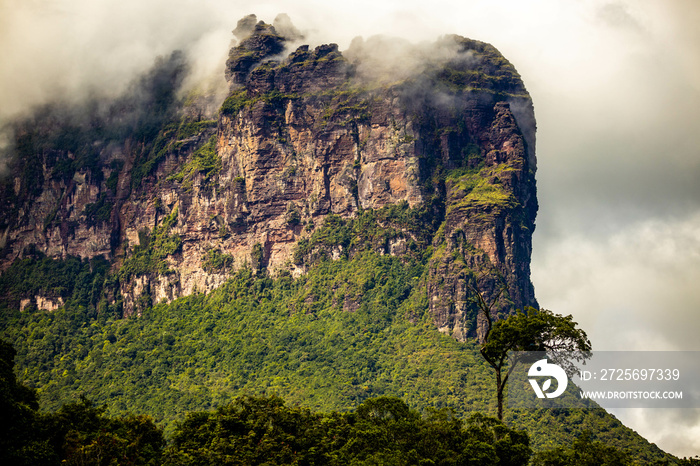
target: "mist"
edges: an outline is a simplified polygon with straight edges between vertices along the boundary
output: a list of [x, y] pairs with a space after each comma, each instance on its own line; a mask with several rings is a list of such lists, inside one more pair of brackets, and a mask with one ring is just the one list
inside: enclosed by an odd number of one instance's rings
[[[183, 51], [192, 69], [182, 87], [221, 89], [224, 64], [237, 20], [252, 12], [269, 24], [280, 13], [288, 13], [310, 46], [333, 42], [351, 54], [362, 44], [385, 48], [407, 71], [415, 68], [409, 44], [432, 42], [444, 34], [456, 34], [493, 44], [516, 67], [532, 97], [537, 118], [538, 196], [540, 205], [533, 247], [532, 276], [539, 304], [558, 313], [571, 314], [588, 333], [596, 350], [698, 350], [700, 251], [700, 85], [700, 4], [692, 0], [593, 0], [585, 2], [468, 0], [463, 2], [366, 1], [332, 5], [318, 0], [268, 2], [208, 0], [91, 1], [85, 0], [7, 0], [0, 4], [0, 102], [0, 130], [10, 118], [28, 114], [37, 106], [60, 99], [78, 103], [97, 95], [114, 99], [120, 95], [160, 57], [167, 57], [175, 48]], [[680, 418], [670, 411], [650, 422], [646, 411], [616, 413], [624, 422], [664, 449], [678, 455], [700, 455], [700, 416], [696, 409]], [[388, 43], [372, 36], [399, 37], [403, 41]], [[7, 145], [8, 135], [0, 132], [0, 151]]]

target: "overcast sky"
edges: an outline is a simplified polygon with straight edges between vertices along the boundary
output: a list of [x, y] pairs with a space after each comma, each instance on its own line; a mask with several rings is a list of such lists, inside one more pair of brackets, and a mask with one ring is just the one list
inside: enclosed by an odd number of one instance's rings
[[[534, 242], [532, 277], [540, 305], [558, 313], [573, 314], [598, 350], [700, 350], [700, 88], [700, 2], [693, 0], [519, 0], [401, 1], [365, 0], [333, 4], [327, 0], [267, 1], [203, 0], [0, 0], [0, 121], [56, 96], [78, 99], [92, 92], [116, 95], [135, 73], [151, 65], [155, 57], [180, 47], [197, 59], [199, 76], [221, 69], [237, 19], [251, 12], [268, 22], [283, 11], [306, 33], [312, 45], [333, 41], [345, 50], [354, 36], [396, 35], [415, 42], [435, 40], [440, 34], [453, 33], [492, 43], [516, 66], [533, 98], [538, 126], [537, 143], [539, 212]], [[619, 418], [665, 449], [679, 455], [700, 454], [700, 412], [616, 411]]]

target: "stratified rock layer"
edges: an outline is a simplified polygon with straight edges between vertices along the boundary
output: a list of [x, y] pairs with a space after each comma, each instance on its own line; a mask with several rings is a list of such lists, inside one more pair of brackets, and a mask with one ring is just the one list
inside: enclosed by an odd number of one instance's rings
[[[371, 52], [369, 44], [345, 57], [334, 44], [285, 52], [291, 41], [301, 38], [286, 17], [277, 22], [288, 32], [281, 36], [273, 27], [247, 16], [235, 31], [242, 41], [232, 49], [225, 69], [231, 90], [215, 122], [204, 124], [195, 118], [197, 131], [183, 131], [184, 124], [163, 127], [149, 152], [136, 136], [126, 135], [119, 144], [99, 145], [101, 166], [80, 168], [69, 178], [55, 177], [56, 160], [75, 158], [72, 152], [32, 154], [41, 161], [42, 173], [31, 183], [20, 173], [0, 193], [7, 210], [2, 237], [4, 269], [31, 246], [51, 256], [105, 257], [115, 262], [125, 314], [138, 312], [140, 306], [218, 287], [232, 270], [247, 264], [270, 271], [288, 270], [301, 275], [310, 264], [293, 260], [298, 240], [310, 237], [329, 214], [352, 218], [360, 211], [405, 202], [409, 207], [428, 210], [432, 217], [432, 254], [424, 284], [436, 327], [458, 339], [479, 335], [482, 329], [472, 294], [477, 290], [488, 300], [507, 290], [494, 307], [496, 314], [536, 303], [530, 277], [531, 240], [537, 208], [535, 184], [534, 117], [531, 101], [515, 69], [490, 45], [456, 36], [443, 37], [430, 50], [415, 48], [416, 71], [393, 75], [390, 69], [368, 74], [359, 61]], [[398, 240], [379, 252], [400, 255], [406, 250]], [[214, 267], [211, 257], [227, 258]], [[185, 122], [191, 109], [179, 110]], [[406, 238], [418, 235], [407, 228]]]

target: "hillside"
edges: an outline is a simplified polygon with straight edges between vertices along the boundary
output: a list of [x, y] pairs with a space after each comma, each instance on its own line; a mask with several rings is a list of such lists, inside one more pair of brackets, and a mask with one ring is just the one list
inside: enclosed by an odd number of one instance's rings
[[[388, 39], [357, 40], [342, 54], [334, 44], [311, 48], [284, 17], [272, 26], [247, 16], [234, 31], [238, 38], [226, 64], [229, 95], [211, 114], [212, 96], [180, 89], [189, 70], [185, 58], [177, 52], [161, 60], [120, 99], [76, 107], [58, 102], [13, 125], [15, 158], [0, 187], [2, 336], [16, 346], [19, 380], [39, 390], [42, 406], [53, 411], [81, 394], [108, 407], [110, 413], [138, 412], [152, 415], [170, 431], [186, 412], [221, 406], [241, 394], [274, 394], [316, 410], [349, 410], [373, 395], [398, 395], [413, 408], [448, 407], [460, 415], [493, 411], [492, 375], [475, 348], [484, 328], [470, 289], [477, 288], [488, 298], [504, 285], [508, 292], [495, 311], [500, 317], [536, 302], [530, 278], [531, 241], [537, 209], [534, 111], [530, 97], [514, 67], [491, 45], [457, 36], [445, 36], [429, 47], [394, 43], [410, 59], [410, 67], [390, 68], [376, 53], [391, 43]], [[666, 455], [599, 409], [510, 413], [507, 421], [529, 430], [535, 449], [560, 445], [589, 429], [598, 438], [648, 460]]]

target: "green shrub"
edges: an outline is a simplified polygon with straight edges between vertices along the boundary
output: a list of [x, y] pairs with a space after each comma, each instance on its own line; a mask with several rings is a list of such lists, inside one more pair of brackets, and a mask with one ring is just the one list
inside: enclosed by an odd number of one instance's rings
[[230, 270], [234, 263], [234, 259], [231, 255], [223, 253], [217, 249], [209, 249], [204, 256], [202, 266], [205, 271], [212, 273], [222, 273]]
[[221, 159], [216, 152], [216, 135], [212, 135], [206, 143], [200, 147], [191, 155], [186, 163], [174, 174], [169, 176], [168, 180], [181, 182], [186, 189], [191, 189], [195, 175], [200, 174], [203, 176], [205, 184], [218, 174], [221, 168]]

